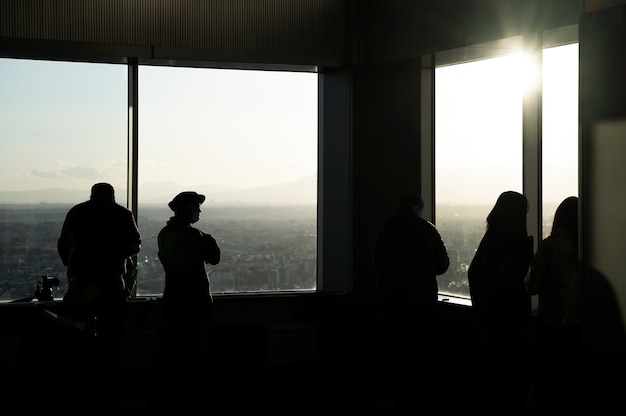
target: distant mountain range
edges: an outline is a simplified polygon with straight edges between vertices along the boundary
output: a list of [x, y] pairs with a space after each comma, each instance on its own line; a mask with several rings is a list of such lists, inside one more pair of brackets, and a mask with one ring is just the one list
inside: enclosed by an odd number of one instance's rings
[[[309, 176], [296, 181], [270, 186], [236, 190], [213, 184], [198, 185], [190, 187], [172, 182], [162, 183], [147, 183], [139, 185], [138, 203], [166, 204], [178, 193], [184, 191], [194, 191], [206, 195], [206, 203], [213, 204], [233, 203], [240, 204], [314, 204], [317, 200], [317, 176]], [[87, 200], [89, 196], [89, 190], [78, 190], [59, 188], [24, 191], [10, 191], [0, 192], [0, 204], [39, 204], [43, 203], [56, 204], [78, 203]], [[119, 202], [126, 193], [126, 189], [116, 189], [116, 198]]]

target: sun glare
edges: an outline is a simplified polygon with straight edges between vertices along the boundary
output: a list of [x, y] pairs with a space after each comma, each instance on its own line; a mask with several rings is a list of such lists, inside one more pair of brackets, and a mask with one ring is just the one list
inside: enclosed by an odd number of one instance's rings
[[537, 92], [541, 86], [541, 76], [540, 65], [536, 57], [522, 52], [519, 52], [512, 56], [512, 69], [518, 73], [517, 79], [520, 79], [521, 93], [525, 96]]

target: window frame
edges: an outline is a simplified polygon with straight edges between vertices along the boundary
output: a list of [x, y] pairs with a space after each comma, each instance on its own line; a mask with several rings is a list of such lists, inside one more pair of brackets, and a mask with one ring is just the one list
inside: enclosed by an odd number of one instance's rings
[[[434, 223], [436, 218], [435, 159], [435, 69], [439, 66], [464, 63], [476, 60], [492, 58], [519, 51], [531, 56], [538, 64], [538, 73], [542, 72], [542, 55], [544, 49], [579, 42], [578, 24], [570, 25], [542, 31], [532, 32], [479, 44], [429, 54], [421, 56], [421, 179], [422, 194], [427, 202], [423, 213], [424, 217]], [[522, 176], [523, 192], [529, 203], [529, 211], [527, 219], [528, 233], [539, 237], [534, 240], [535, 251], [542, 236], [543, 201], [542, 197], [542, 87], [540, 82], [536, 88], [524, 96], [523, 109], [523, 123]], [[440, 300], [471, 306], [471, 298], [459, 297], [439, 293]], [[579, 190], [580, 188], [580, 164], [581, 159], [579, 150], [578, 162], [579, 166]], [[578, 147], [580, 150], [580, 131], [578, 137]]]
[[[248, 70], [263, 70], [283, 72], [312, 72], [317, 73], [319, 78], [319, 72], [316, 66], [277, 65], [271, 64], [240, 64], [186, 61], [182, 62], [157, 60], [128, 63], [129, 74], [128, 79], [129, 103], [129, 124], [128, 141], [129, 145], [128, 190], [128, 201], [132, 201], [132, 206], [128, 207], [138, 219], [138, 183], [139, 161], [138, 155], [140, 150], [139, 137], [139, 94], [138, 90], [139, 78], [139, 66], [146, 65], [186, 68], [194, 68]], [[318, 187], [317, 192], [318, 196], [317, 211], [318, 224], [317, 229], [317, 265], [316, 290], [286, 291], [270, 292], [266, 291], [226, 293], [214, 293], [214, 297], [254, 296], [293, 295], [323, 292], [323, 274], [322, 261], [323, 257], [320, 252], [322, 247], [320, 243], [323, 236], [323, 228], [320, 223], [322, 210], [320, 199], [321, 190], [319, 185], [322, 166], [320, 147], [321, 138], [320, 123], [318, 119]], [[137, 284], [131, 296], [135, 298], [145, 298], [151, 296], [136, 296]], [[318, 92], [318, 110], [320, 105]], [[319, 84], [321, 79], [317, 79]]]

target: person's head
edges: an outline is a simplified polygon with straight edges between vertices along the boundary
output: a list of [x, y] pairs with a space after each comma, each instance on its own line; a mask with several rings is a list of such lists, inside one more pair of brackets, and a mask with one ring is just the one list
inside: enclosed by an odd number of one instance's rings
[[196, 223], [199, 219], [199, 215], [201, 211], [200, 206], [205, 200], [205, 196], [193, 191], [186, 191], [180, 193], [174, 197], [174, 199], [167, 204], [174, 212], [176, 216], [190, 223]]
[[90, 199], [93, 201], [102, 202], [115, 202], [114, 190], [113, 186], [108, 183], [97, 183], [92, 186], [91, 191]]
[[550, 232], [551, 234], [559, 228], [568, 228], [571, 232], [573, 236], [577, 236], [578, 230], [578, 198], [574, 196], [571, 196], [566, 198], [560, 203], [555, 212], [552, 227]]
[[493, 208], [487, 217], [487, 227], [502, 227], [520, 229], [526, 231], [526, 218], [528, 210], [528, 203], [526, 197], [520, 193], [513, 191], [506, 191], [500, 194]]
[[418, 215], [422, 213], [424, 206], [424, 202], [422, 196], [419, 194], [414, 192], [410, 192], [402, 195], [400, 199], [400, 206], [408, 206], [412, 208], [418, 212]]

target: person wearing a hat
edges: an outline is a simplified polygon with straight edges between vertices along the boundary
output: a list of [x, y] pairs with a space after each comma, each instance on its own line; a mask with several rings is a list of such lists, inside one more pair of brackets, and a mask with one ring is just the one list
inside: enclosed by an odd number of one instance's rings
[[[172, 388], [179, 389], [193, 399], [195, 389], [206, 387], [209, 355], [208, 328], [209, 320], [213, 313], [213, 302], [207, 265], [216, 265], [220, 262], [221, 252], [216, 240], [212, 235], [191, 226], [199, 220], [200, 206], [205, 200], [205, 196], [192, 191], [178, 193], [168, 205], [174, 214], [158, 234], [158, 255], [165, 273], [165, 283], [163, 295], [163, 310], [168, 330], [167, 362], [172, 378]], [[190, 384], [180, 382], [189, 380]]]

